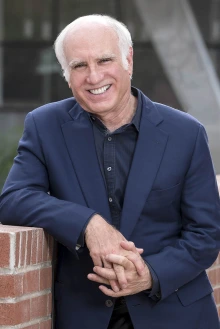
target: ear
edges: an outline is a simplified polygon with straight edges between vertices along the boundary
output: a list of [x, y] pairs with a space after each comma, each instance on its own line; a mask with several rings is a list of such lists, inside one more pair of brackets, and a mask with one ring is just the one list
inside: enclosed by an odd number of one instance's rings
[[128, 72], [131, 77], [133, 73], [133, 47], [130, 47], [129, 50], [127, 57], [128, 65]]

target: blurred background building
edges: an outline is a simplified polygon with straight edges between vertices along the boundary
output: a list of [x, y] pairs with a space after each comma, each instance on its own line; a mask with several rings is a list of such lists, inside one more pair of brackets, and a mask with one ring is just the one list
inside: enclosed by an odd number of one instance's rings
[[22, 134], [23, 122], [26, 113], [43, 104], [72, 96], [67, 84], [63, 79], [53, 51], [53, 43], [57, 35], [66, 25], [79, 16], [95, 13], [111, 15], [125, 23], [131, 32], [134, 43], [134, 68], [133, 85], [139, 88], [153, 101], [160, 102], [190, 113], [199, 119], [206, 127], [208, 134], [216, 172], [220, 174], [220, 89], [219, 85], [220, 65], [220, 0], [105, 0], [0, 0], [0, 189], [6, 176], [15, 154], [18, 140]]

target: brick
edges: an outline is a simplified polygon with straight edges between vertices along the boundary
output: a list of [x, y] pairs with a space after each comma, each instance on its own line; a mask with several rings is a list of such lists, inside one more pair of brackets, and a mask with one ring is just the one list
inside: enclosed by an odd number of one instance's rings
[[43, 244], [43, 261], [47, 261], [48, 260], [49, 246], [49, 236], [46, 232], [44, 235]]
[[208, 276], [211, 283], [213, 287], [217, 285], [217, 276], [218, 270], [214, 269], [210, 268], [212, 269], [209, 269], [209, 271], [207, 271]]
[[214, 287], [214, 297], [216, 304], [220, 304], [220, 287], [216, 287], [215, 289]]
[[40, 329], [51, 329], [52, 327], [52, 320], [50, 319], [51, 320], [44, 321], [40, 323]]
[[1, 254], [0, 261], [0, 267], [5, 268], [9, 268], [10, 262], [10, 233], [1, 233], [0, 236], [0, 256]]
[[43, 249], [42, 242], [44, 233], [42, 229], [36, 228], [23, 228], [24, 229], [20, 232], [16, 232], [16, 259], [15, 266], [18, 267], [23, 267], [27, 265], [33, 265], [38, 264], [42, 262], [42, 247]]
[[27, 234], [27, 244], [26, 249], [27, 247], [26, 260], [26, 265], [30, 265], [31, 263], [31, 253], [32, 237], [32, 231], [28, 231]]
[[46, 267], [48, 268], [44, 268], [40, 269], [40, 290], [50, 289], [52, 285], [52, 267]]
[[20, 239], [21, 237], [20, 246], [21, 246], [20, 249], [20, 267], [24, 267], [25, 263], [26, 246], [26, 232], [21, 232]]
[[[9, 268], [10, 264], [10, 254], [15, 255], [15, 271], [11, 274], [4, 274], [4, 271], [0, 276], [0, 297], [3, 301], [0, 305], [0, 326], [7, 326], [11, 328], [18, 325], [22, 324], [22, 328], [27, 329], [51, 329], [52, 325], [52, 320], [47, 318], [51, 317], [52, 309], [52, 294], [50, 293], [44, 295], [40, 292], [51, 288], [52, 284], [52, 266], [44, 267], [36, 269], [30, 271], [27, 266], [41, 264], [52, 260], [53, 250], [52, 252], [53, 238], [51, 237], [41, 229], [33, 228], [6, 226], [0, 225], [0, 253], [5, 256], [0, 258], [0, 268], [3, 267]], [[10, 303], [4, 302], [4, 298], [12, 298], [25, 296], [27, 299], [14, 303]], [[14, 250], [10, 250], [10, 239], [15, 237], [15, 243]], [[36, 297], [31, 297], [31, 294], [37, 292], [41, 295]], [[31, 325], [30, 321], [39, 322]], [[16, 268], [20, 268], [20, 272], [16, 272]]]
[[15, 275], [0, 275], [0, 298], [12, 298], [21, 296], [23, 293], [23, 276], [22, 274], [19, 274]]
[[31, 320], [33, 320], [39, 318], [44, 317], [48, 315], [48, 311], [47, 307], [48, 301], [48, 296], [47, 294], [45, 295], [39, 296], [31, 299]]
[[40, 289], [40, 271], [38, 268], [37, 270], [29, 271], [25, 273], [24, 274], [24, 279], [23, 288], [24, 294], [32, 293], [34, 292], [38, 292]]
[[52, 313], [52, 294], [50, 294], [52, 293], [48, 294], [47, 303], [47, 315], [51, 315]]
[[43, 230], [39, 230], [38, 235], [38, 241], [37, 246], [38, 244], [37, 259], [37, 263], [41, 263], [43, 260], [43, 235], [44, 234]]
[[0, 303], [0, 325], [14, 325], [30, 321], [30, 302], [29, 300], [25, 300], [17, 303]]
[[32, 232], [32, 237], [31, 252], [31, 264], [36, 264], [37, 262], [37, 232], [38, 231], [34, 230]]
[[15, 249], [16, 247], [15, 254], [15, 267], [17, 268], [19, 263], [20, 255], [20, 240], [21, 236], [20, 238], [21, 233], [19, 232], [17, 232], [16, 235], [16, 245]]

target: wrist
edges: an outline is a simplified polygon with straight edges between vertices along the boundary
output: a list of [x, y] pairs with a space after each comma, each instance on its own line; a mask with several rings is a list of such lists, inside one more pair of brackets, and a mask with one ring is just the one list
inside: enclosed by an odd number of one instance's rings
[[148, 267], [147, 266], [146, 264], [147, 274], [146, 273], [147, 278], [147, 284], [146, 282], [147, 287], [146, 290], [152, 289], [153, 283], [153, 279], [150, 271]]
[[97, 232], [97, 231], [99, 228], [101, 224], [106, 223], [106, 220], [105, 222], [104, 218], [97, 214], [94, 214], [91, 218], [85, 230], [85, 239], [87, 235], [88, 237], [88, 234]]

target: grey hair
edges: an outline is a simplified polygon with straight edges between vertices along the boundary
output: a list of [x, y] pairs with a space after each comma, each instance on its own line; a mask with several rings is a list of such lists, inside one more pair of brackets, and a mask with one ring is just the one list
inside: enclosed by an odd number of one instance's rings
[[99, 23], [111, 28], [117, 33], [118, 38], [119, 48], [121, 52], [123, 66], [127, 71], [128, 65], [127, 56], [129, 52], [130, 47], [132, 47], [132, 42], [131, 35], [129, 31], [125, 25], [117, 20], [109, 16], [103, 15], [94, 14], [80, 17], [75, 20], [66, 26], [60, 33], [56, 39], [54, 44], [54, 48], [56, 56], [62, 68], [63, 74], [67, 82], [69, 82], [70, 73], [70, 69], [67, 62], [64, 50], [64, 43], [67, 33], [77, 27], [82, 23], [90, 22], [95, 23]]

